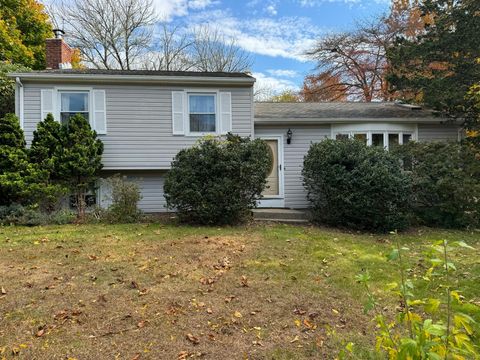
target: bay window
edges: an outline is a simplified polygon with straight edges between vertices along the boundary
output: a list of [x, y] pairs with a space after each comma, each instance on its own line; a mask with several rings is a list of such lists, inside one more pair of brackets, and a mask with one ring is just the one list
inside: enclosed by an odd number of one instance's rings
[[396, 146], [408, 143], [416, 138], [416, 129], [415, 125], [407, 124], [392, 124], [386, 123], [382, 124], [376, 123], [365, 123], [361, 124], [336, 124], [332, 125], [332, 139], [352, 138], [361, 141], [370, 146], [376, 146], [383, 147], [388, 150], [393, 148]]

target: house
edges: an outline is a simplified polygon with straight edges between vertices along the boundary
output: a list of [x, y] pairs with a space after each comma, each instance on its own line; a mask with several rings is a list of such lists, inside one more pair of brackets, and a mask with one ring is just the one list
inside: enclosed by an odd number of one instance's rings
[[[67, 122], [70, 116], [79, 113], [86, 117], [104, 144], [103, 178], [118, 172], [138, 182], [143, 195], [138, 207], [147, 212], [166, 212], [163, 190], [164, 177], [173, 158], [180, 149], [193, 145], [200, 137], [208, 134], [221, 135], [231, 132], [239, 135], [266, 139], [272, 151], [274, 163], [268, 179], [268, 186], [259, 205], [265, 207], [307, 208], [308, 204], [301, 176], [303, 158], [311, 144], [329, 138], [352, 137], [360, 139], [373, 146], [383, 146], [387, 148], [410, 141], [455, 140], [460, 137], [460, 126], [443, 120], [418, 107], [386, 103], [254, 103], [254, 77], [244, 73], [99, 70], [70, 70], [71, 48], [59, 37], [47, 40], [47, 62], [49, 70], [10, 74], [16, 81], [16, 110], [29, 145], [37, 124], [51, 112], [58, 121]], [[108, 190], [103, 184], [97, 191], [96, 201], [103, 206], [108, 204]]]

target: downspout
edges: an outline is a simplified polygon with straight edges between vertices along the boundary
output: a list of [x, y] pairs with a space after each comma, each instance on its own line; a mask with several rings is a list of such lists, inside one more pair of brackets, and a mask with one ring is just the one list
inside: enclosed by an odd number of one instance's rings
[[[24, 88], [22, 83], [20, 79], [20, 77], [16, 77], [16, 79], [15, 79], [18, 91], [18, 102], [19, 102], [18, 106], [18, 110], [17, 117], [18, 115], [20, 121], [20, 125], [23, 130], [24, 126]], [[17, 111], [17, 107], [16, 105], [16, 109]]]

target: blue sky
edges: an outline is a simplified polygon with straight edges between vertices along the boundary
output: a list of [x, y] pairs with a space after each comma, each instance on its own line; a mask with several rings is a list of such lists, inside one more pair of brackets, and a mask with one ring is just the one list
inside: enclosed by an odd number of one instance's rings
[[287, 88], [295, 88], [300, 86], [305, 75], [314, 71], [315, 64], [304, 57], [303, 52], [314, 44], [315, 40], [325, 33], [346, 30], [352, 27], [356, 20], [362, 20], [386, 12], [389, 6], [390, 0], [222, 0], [153, 0], [158, 13], [169, 22], [181, 24], [198, 25], [207, 23], [229, 37], [235, 37], [240, 47], [251, 53], [254, 61], [252, 71], [260, 87], [265, 86], [275, 91], [280, 91]]

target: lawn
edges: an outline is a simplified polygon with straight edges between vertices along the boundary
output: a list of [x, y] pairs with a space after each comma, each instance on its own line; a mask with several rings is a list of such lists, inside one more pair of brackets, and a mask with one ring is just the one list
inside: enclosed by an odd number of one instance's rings
[[[347, 342], [354, 342], [355, 359], [375, 358], [371, 351], [375, 340], [372, 316], [363, 315], [364, 290], [355, 281], [355, 275], [368, 268], [371, 274], [373, 286], [389, 313], [394, 313], [399, 301], [383, 290], [386, 284], [399, 279], [396, 270], [384, 257], [394, 245], [394, 235], [357, 234], [306, 226], [269, 225], [217, 228], [178, 226], [166, 224], [136, 224], [132, 225], [97, 225], [30, 227], [0, 227], [0, 353], [0, 358], [43, 359], [172, 359], [202, 358], [207, 359], [333, 359]], [[469, 302], [463, 308], [480, 321], [480, 233], [419, 229], [398, 236], [400, 242], [410, 248], [407, 260], [411, 266], [410, 275], [418, 277], [420, 297], [436, 290], [423, 284], [420, 275], [425, 269], [424, 252], [429, 244], [438, 239], [464, 240], [476, 250], [458, 250], [452, 255], [457, 267], [455, 281]]]

